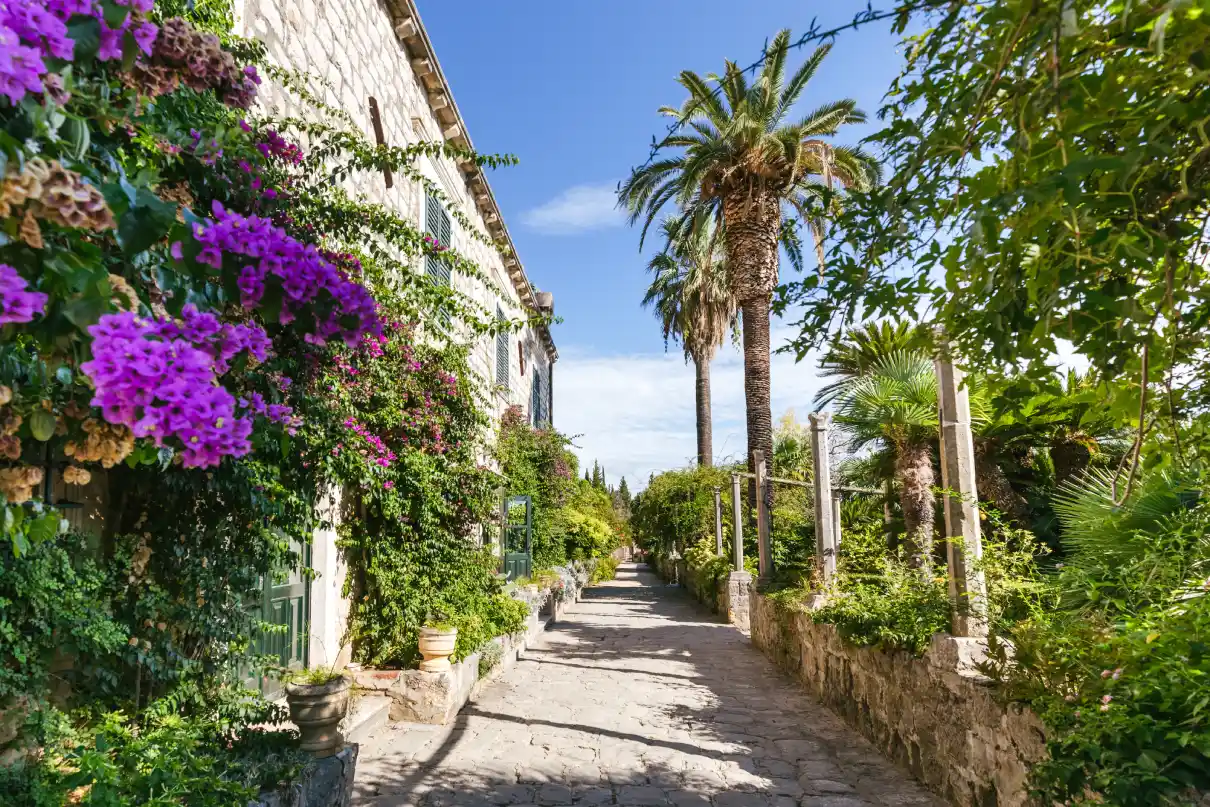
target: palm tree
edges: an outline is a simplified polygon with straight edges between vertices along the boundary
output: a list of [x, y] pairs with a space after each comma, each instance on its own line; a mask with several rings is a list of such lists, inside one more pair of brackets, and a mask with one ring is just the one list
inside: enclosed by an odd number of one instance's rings
[[935, 503], [932, 489], [935, 483], [932, 449], [938, 433], [937, 382], [932, 360], [924, 352], [899, 350], [892, 352], [874, 361], [862, 374], [849, 378], [833, 395], [837, 423], [851, 436], [855, 450], [877, 442], [893, 453], [895, 474], [900, 484], [900, 501], [909, 553], [914, 564], [927, 572], [930, 564], [935, 523]]
[[783, 30], [773, 39], [758, 76], [750, 85], [742, 68], [727, 60], [723, 76], [684, 71], [677, 80], [690, 94], [681, 107], [660, 110], [681, 124], [661, 145], [684, 150], [677, 155], [655, 160], [633, 172], [619, 189], [620, 203], [629, 211], [631, 222], [644, 221], [640, 244], [662, 208], [674, 201], [696, 222], [711, 217], [725, 226], [725, 248], [732, 291], [742, 310], [744, 367], [749, 470], [754, 470], [753, 451], [772, 457], [772, 418], [770, 398], [770, 314], [772, 294], [778, 280], [779, 242], [796, 265], [800, 256], [793, 220], [801, 220], [812, 230], [822, 269], [824, 217], [836, 203], [836, 188], [872, 186], [880, 174], [876, 163], [857, 148], [833, 145], [827, 139], [845, 125], [866, 120], [853, 99], [827, 102], [796, 122], [789, 115], [829, 51], [830, 45], [815, 50], [800, 68], [787, 78], [786, 66], [791, 34]]
[[649, 267], [654, 276], [643, 300], [644, 306], [651, 306], [661, 323], [665, 340], [674, 339], [682, 343], [686, 357], [694, 363], [696, 380], [697, 459], [700, 466], [712, 466], [712, 431], [710, 381], [710, 365], [719, 346], [736, 323], [736, 304], [730, 292], [725, 264], [713, 221], [708, 220], [696, 227], [691, 220], [670, 218], [662, 222], [666, 243], [665, 249], [651, 260]]
[[894, 323], [885, 320], [880, 323], [867, 323], [848, 330], [843, 337], [833, 341], [819, 363], [819, 377], [835, 379], [818, 390], [815, 399], [815, 407], [822, 407], [832, 402], [846, 384], [865, 373], [876, 363], [891, 353], [922, 348], [927, 344], [927, 333], [921, 326], [903, 321]]

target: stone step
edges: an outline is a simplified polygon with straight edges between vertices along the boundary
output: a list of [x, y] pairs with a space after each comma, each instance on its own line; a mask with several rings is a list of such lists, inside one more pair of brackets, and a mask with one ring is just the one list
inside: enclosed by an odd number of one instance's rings
[[341, 729], [346, 741], [350, 743], [363, 743], [388, 724], [391, 701], [390, 696], [375, 694], [362, 694], [355, 697], [351, 705], [350, 712], [342, 723]]

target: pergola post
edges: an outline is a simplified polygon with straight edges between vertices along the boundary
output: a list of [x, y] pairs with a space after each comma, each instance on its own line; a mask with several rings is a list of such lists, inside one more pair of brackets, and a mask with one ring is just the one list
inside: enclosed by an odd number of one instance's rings
[[968, 389], [964, 382], [965, 374], [953, 364], [947, 343], [942, 338], [935, 362], [939, 399], [941, 463], [948, 569], [949, 594], [953, 608], [953, 634], [958, 637], [986, 637], [988, 628], [986, 618], [986, 586], [983, 572], [975, 567], [982, 556], [981, 534], [975, 472], [975, 464]]
[[716, 556], [723, 557], [723, 526], [721, 496], [721, 490], [718, 486], [713, 489], [714, 494], [716, 537]]
[[772, 571], [772, 565], [770, 535], [770, 519], [768, 495], [768, 474], [766, 460], [763, 451], [758, 450], [753, 452], [755, 471], [755, 479], [757, 514], [758, 546], [758, 568], [759, 578], [763, 581], [768, 579]]
[[838, 555], [842, 541], [841, 518], [842, 495], [839, 490], [833, 490], [831, 499], [832, 533], [834, 551], [833, 555], [834, 561], [834, 566], [838, 561]]
[[815, 520], [816, 554], [825, 586], [832, 580], [836, 569], [837, 534], [834, 528], [838, 523], [839, 505], [833, 502], [828, 445], [828, 434], [830, 422], [830, 413], [818, 412], [809, 414], [812, 459], [813, 465], [813, 496]]
[[744, 572], [742, 521], [741, 479], [739, 474], [732, 473], [733, 534], [733, 572]]

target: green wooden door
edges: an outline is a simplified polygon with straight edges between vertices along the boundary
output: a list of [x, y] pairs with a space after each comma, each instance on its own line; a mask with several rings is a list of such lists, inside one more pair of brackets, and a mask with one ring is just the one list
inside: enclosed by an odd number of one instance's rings
[[532, 576], [532, 519], [533, 511], [532, 498], [528, 496], [513, 496], [506, 499], [504, 509], [505, 521], [503, 537], [503, 571], [510, 581], [522, 577]]
[[[293, 548], [300, 560], [299, 566], [285, 575], [264, 577], [258, 616], [268, 627], [258, 632], [257, 647], [259, 654], [276, 656], [278, 665], [292, 669], [306, 668], [308, 663], [310, 604], [310, 581], [304, 573], [310, 562], [310, 546], [294, 544]], [[281, 682], [274, 677], [261, 677], [257, 685], [266, 697], [273, 698], [281, 694]]]

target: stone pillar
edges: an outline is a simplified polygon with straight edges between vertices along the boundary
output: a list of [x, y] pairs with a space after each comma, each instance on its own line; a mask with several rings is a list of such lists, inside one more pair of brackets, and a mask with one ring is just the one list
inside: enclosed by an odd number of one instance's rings
[[754, 458], [757, 506], [758, 554], [758, 567], [759, 577], [763, 581], [768, 579], [772, 571], [772, 565], [770, 535], [770, 516], [768, 504], [768, 477], [766, 459], [762, 451], [753, 451]]
[[830, 458], [828, 448], [828, 433], [830, 422], [830, 413], [818, 412], [809, 414], [811, 437], [811, 447], [813, 466], [813, 496], [815, 519], [816, 555], [825, 586], [831, 581], [835, 573], [837, 537], [833, 526], [839, 522], [833, 515], [832, 488], [830, 473]]
[[742, 521], [741, 488], [740, 474], [732, 473], [733, 524], [733, 572], [744, 572]]
[[987, 633], [986, 612], [986, 588], [983, 573], [974, 567], [982, 556], [981, 537], [968, 390], [964, 382], [965, 374], [952, 363], [947, 344], [943, 339], [935, 366], [938, 381], [942, 485], [945, 490], [944, 507], [950, 597], [954, 608], [953, 626], [956, 637], [985, 637]]
[[721, 490], [718, 486], [713, 489], [714, 495], [716, 530], [716, 556], [723, 557], [723, 526], [722, 513]]
[[730, 573], [728, 582], [727, 595], [727, 613], [729, 622], [746, 631], [750, 629], [750, 596], [751, 574], [745, 571], [739, 571]]
[[742, 522], [741, 476], [737, 473], [731, 474], [732, 488], [733, 532], [733, 569], [728, 580], [726, 608], [729, 622], [745, 630], [749, 630], [749, 589], [751, 582], [751, 575], [744, 568]]

